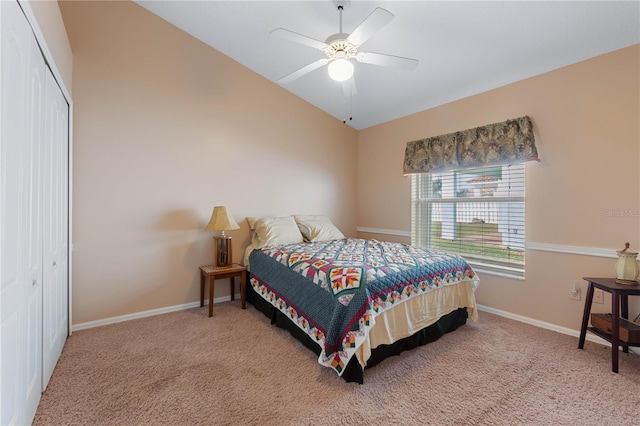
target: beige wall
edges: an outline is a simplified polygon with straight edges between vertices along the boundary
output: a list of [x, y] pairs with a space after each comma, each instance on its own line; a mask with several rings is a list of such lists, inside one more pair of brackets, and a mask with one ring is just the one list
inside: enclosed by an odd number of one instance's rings
[[[620, 249], [627, 240], [636, 251], [640, 246], [640, 177], [638, 163], [640, 152], [640, 44], [497, 89], [370, 128], [358, 133], [357, 226], [410, 231], [410, 178], [401, 174], [406, 142], [526, 115], [531, 116], [542, 162], [527, 164], [526, 199], [526, 238], [528, 242], [596, 248]], [[517, 281], [484, 274], [477, 295], [479, 304], [573, 329], [579, 329], [583, 304], [569, 299], [569, 290], [572, 282], [577, 280], [586, 294], [584, 276], [612, 276], [615, 259], [527, 250], [526, 281]], [[598, 310], [611, 311], [606, 304], [593, 307]], [[628, 215], [612, 216], [609, 212], [632, 212]], [[637, 314], [640, 305], [636, 302], [632, 313]]]
[[[231, 233], [235, 242], [234, 259], [240, 260], [249, 235], [244, 216], [301, 213], [328, 213], [345, 233], [355, 235], [355, 226], [406, 231], [410, 230], [409, 178], [401, 176], [405, 142], [525, 115], [532, 117], [542, 161], [527, 165], [527, 238], [529, 242], [614, 249], [627, 240], [637, 249], [640, 245], [640, 228], [638, 216], [607, 217], [606, 210], [637, 212], [640, 208], [639, 56], [639, 45], [358, 132], [348, 127], [130, 2], [61, 2], [60, 6], [73, 51], [73, 77], [75, 109], [74, 190], [74, 301], [74, 324], [196, 301], [199, 297], [197, 266], [210, 263], [212, 248], [211, 235], [202, 230], [214, 205], [226, 204], [243, 229]], [[516, 281], [483, 274], [477, 295], [480, 304], [577, 330], [583, 304], [569, 299], [569, 287], [576, 280], [585, 289], [582, 276], [611, 276], [614, 259], [527, 250], [527, 280]], [[363, 233], [363, 237], [407, 241], [404, 237]], [[219, 285], [217, 295], [228, 294], [227, 285]], [[608, 311], [607, 304], [594, 306], [596, 310]]]
[[[74, 122], [73, 320], [75, 324], [200, 300], [198, 266], [212, 263], [212, 234], [204, 231], [214, 205], [225, 204], [242, 228], [229, 233], [234, 239], [234, 260], [241, 260], [249, 235], [245, 216], [305, 214], [328, 214], [345, 233], [355, 235], [355, 164], [357, 132], [131, 2], [60, 2], [60, 6], [73, 52]], [[229, 295], [228, 285], [219, 283], [215, 295]]]
[[39, 28], [46, 40], [46, 44], [52, 56], [47, 59], [53, 61], [66, 89], [72, 94], [72, 53], [59, 7], [57, 1], [28, 1], [27, 3], [38, 23]]

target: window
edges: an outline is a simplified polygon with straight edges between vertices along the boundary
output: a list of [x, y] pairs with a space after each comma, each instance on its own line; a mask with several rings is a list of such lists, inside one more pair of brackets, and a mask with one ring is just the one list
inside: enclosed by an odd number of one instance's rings
[[411, 227], [412, 245], [460, 254], [477, 270], [510, 277], [525, 278], [525, 164], [514, 164], [444, 172], [415, 174], [411, 175], [412, 194]]

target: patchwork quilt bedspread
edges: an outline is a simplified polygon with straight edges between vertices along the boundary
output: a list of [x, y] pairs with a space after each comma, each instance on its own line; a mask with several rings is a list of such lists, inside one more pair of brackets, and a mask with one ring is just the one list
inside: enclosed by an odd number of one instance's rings
[[347, 238], [338, 240], [269, 247], [253, 251], [250, 257], [251, 285], [258, 294], [286, 315], [322, 348], [318, 363], [334, 369], [340, 375], [375, 323], [375, 316], [409, 299], [443, 286], [455, 284], [467, 280], [477, 280], [477, 275], [461, 256], [418, 248], [404, 244]]

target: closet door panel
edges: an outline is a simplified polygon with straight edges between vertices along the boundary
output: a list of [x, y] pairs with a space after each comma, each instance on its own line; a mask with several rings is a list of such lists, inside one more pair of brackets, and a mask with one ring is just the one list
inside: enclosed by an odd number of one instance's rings
[[0, 424], [16, 424], [21, 421], [26, 385], [23, 379], [25, 335], [24, 326], [23, 283], [24, 279], [21, 267], [21, 231], [20, 227], [21, 207], [21, 182], [23, 178], [21, 168], [21, 141], [23, 137], [26, 103], [29, 46], [25, 42], [25, 32], [10, 18], [14, 15], [0, 2], [1, 13], [2, 59], [2, 102], [1, 106], [2, 120], [0, 144], [0, 205], [2, 206], [0, 224], [0, 262], [1, 368], [0, 372], [1, 402]]
[[31, 45], [30, 54], [29, 94], [31, 107], [28, 113], [28, 127], [25, 132], [27, 136], [27, 142], [23, 158], [23, 163], [26, 174], [26, 184], [23, 189], [23, 197], [26, 210], [23, 219], [25, 223], [25, 233], [24, 237], [27, 280], [25, 286], [27, 297], [27, 390], [28, 401], [34, 406], [29, 406], [28, 412], [35, 411], [40, 398], [42, 378], [42, 251], [41, 214], [41, 150], [43, 139], [43, 117], [45, 101], [46, 67], [35, 39]]
[[68, 152], [68, 106], [51, 73], [47, 72], [45, 111], [45, 123], [44, 194], [43, 200], [44, 212], [44, 258], [43, 262], [44, 276], [43, 313], [44, 317], [43, 326], [43, 378], [42, 389], [45, 389], [64, 345], [68, 329], [67, 323], [68, 315], [67, 302], [68, 298], [67, 277], [66, 227], [67, 209], [66, 168]]
[[2, 313], [2, 424], [29, 424], [33, 418], [40, 398], [42, 378], [42, 245], [40, 205], [40, 150], [42, 142], [43, 108], [45, 80], [45, 64], [29, 26], [16, 2], [1, 2], [2, 64], [2, 135], [1, 162], [2, 210], [0, 262]]

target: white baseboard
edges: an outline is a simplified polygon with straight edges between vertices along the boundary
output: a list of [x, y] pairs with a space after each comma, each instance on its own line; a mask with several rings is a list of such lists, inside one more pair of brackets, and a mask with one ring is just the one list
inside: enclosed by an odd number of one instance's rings
[[[172, 312], [194, 308], [200, 306], [200, 302], [193, 302], [185, 304], [177, 305], [130, 314], [72, 325], [72, 331], [77, 331], [126, 321], [136, 319]], [[479, 310], [497, 315], [542, 328], [579, 338], [580, 331], [571, 329], [546, 322], [537, 320], [505, 311], [482, 305], [477, 305]], [[592, 342], [611, 347], [610, 343], [591, 333], [587, 333], [586, 339]], [[214, 298], [214, 304], [230, 301], [230, 296], [224, 296], [222, 297]], [[640, 348], [630, 348], [631, 351], [640, 355]], [[239, 293], [234, 296], [237, 300], [241, 297]], [[208, 300], [205, 300], [205, 306], [208, 306]]]
[[[194, 308], [200, 306], [200, 301], [194, 302], [145, 311], [93, 321], [76, 324], [72, 326], [72, 331], [77, 331], [85, 329], [137, 319], [172, 312]], [[232, 300], [230, 296], [219, 297], [214, 298], [214, 304]], [[240, 299], [241, 295], [237, 294], [233, 297]], [[208, 298], [203, 304], [208, 307]]]
[[[575, 330], [538, 320], [519, 315], [482, 305], [477, 305], [478, 310], [494, 314], [521, 322], [567, 335], [579, 338], [580, 334], [580, 330]], [[611, 347], [611, 343], [591, 333], [587, 333], [586, 340], [606, 346]], [[628, 349], [635, 353], [640, 354], [640, 348], [634, 347]]]

